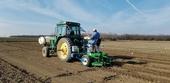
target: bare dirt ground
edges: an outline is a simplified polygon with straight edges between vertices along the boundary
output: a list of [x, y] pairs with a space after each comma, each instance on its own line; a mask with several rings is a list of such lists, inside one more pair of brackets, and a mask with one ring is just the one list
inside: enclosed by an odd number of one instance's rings
[[81, 63], [77, 61], [70, 63], [66, 63], [61, 61], [55, 56], [47, 58], [42, 57], [41, 52], [41, 47], [38, 43], [34, 42], [0, 42], [0, 83], [38, 83], [36, 82], [45, 83], [100, 83], [170, 83], [170, 42], [162, 41], [111, 41], [113, 42], [108, 41], [104, 41], [101, 46], [104, 51], [108, 53], [110, 57], [112, 57], [114, 61], [113, 66], [109, 67], [95, 67], [89, 68], [81, 65]]

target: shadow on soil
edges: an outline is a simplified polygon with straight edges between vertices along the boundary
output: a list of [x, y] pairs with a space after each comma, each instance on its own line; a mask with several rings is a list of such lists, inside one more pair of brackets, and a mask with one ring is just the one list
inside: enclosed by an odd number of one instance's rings
[[147, 64], [147, 62], [142, 60], [136, 59], [136, 57], [127, 55], [115, 55], [113, 56], [108, 56], [113, 59], [111, 60], [113, 61], [112, 64], [112, 66], [119, 66], [120, 67], [124, 65], [125, 64], [129, 64], [138, 65]]
[[[128, 64], [139, 65], [147, 64], [147, 61], [144, 61], [136, 58], [136, 57], [128, 55], [111, 55], [113, 56], [109, 56], [112, 60], [112, 64], [106, 67], [109, 67], [116, 66], [120, 67], [124, 65], [124, 64]], [[70, 63], [79, 62], [81, 61], [78, 61], [80, 60], [74, 59], [70, 61]], [[48, 57], [48, 58], [57, 57], [57, 55], [51, 55], [49, 56]]]

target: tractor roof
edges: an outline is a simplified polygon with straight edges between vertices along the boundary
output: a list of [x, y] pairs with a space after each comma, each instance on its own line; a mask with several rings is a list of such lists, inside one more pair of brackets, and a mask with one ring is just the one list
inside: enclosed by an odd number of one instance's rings
[[80, 26], [80, 23], [67, 21], [62, 21], [57, 24], [58, 25], [62, 25], [75, 26]]

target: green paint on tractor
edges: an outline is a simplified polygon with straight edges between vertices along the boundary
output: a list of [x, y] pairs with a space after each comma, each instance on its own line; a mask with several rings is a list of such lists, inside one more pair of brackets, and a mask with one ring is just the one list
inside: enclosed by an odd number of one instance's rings
[[111, 65], [112, 61], [112, 59], [108, 57], [107, 53], [103, 52], [94, 52], [86, 54], [91, 58], [92, 62], [91, 63], [92, 66], [107, 66]]

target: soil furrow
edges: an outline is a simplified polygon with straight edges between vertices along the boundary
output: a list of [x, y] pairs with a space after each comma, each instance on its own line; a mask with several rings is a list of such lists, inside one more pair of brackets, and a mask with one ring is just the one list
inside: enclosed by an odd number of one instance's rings
[[130, 65], [125, 65], [125, 66], [121, 68], [125, 69], [124, 68], [131, 71], [142, 72], [155, 75], [162, 76], [163, 77], [167, 77], [168, 78], [169, 77], [170, 79], [170, 72], [168, 71], [169, 72], [165, 71], [162, 71], [158, 69], [156, 69], [145, 67], [140, 67], [142, 66], [138, 67], [140, 66]]
[[122, 75], [129, 76], [139, 79], [141, 79], [153, 82], [167, 83], [169, 83], [170, 79], [166, 78], [161, 78], [145, 73], [143, 73], [135, 71], [130, 71], [126, 69], [121, 69], [117, 68], [119, 69], [109, 68], [110, 69], [107, 68], [102, 69], [105, 71], [112, 72], [116, 72], [118, 74]]

